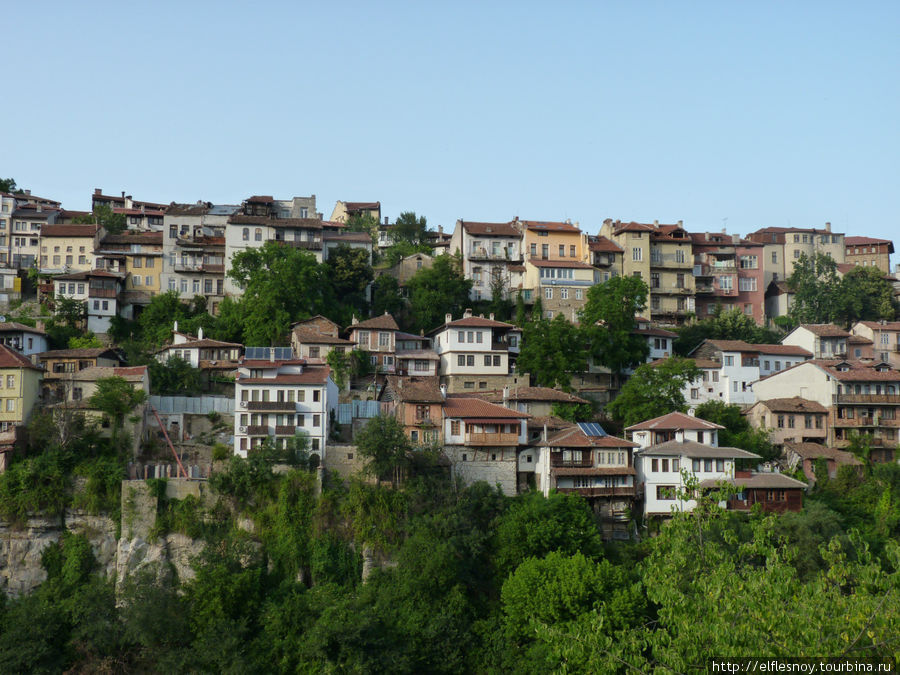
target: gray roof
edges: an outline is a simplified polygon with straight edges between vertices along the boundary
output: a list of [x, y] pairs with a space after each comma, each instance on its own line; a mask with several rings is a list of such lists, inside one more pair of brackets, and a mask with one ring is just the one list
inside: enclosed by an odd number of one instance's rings
[[208, 215], [212, 215], [229, 216], [235, 214], [240, 209], [240, 205], [213, 205], [209, 208]]
[[692, 458], [723, 458], [746, 459], [760, 459], [759, 455], [741, 449], [730, 447], [716, 447], [698, 443], [693, 441], [678, 442], [673, 440], [637, 451], [640, 456], [680, 456]]

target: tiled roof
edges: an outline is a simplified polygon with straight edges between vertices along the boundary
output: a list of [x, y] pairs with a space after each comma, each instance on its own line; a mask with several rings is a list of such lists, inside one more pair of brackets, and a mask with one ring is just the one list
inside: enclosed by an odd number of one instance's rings
[[48, 351], [38, 354], [39, 360], [58, 358], [94, 358], [105, 357], [121, 361], [120, 357], [114, 350], [103, 347], [97, 348], [81, 348], [53, 350]]
[[710, 480], [705, 480], [700, 482], [700, 488], [706, 488], [715, 487], [720, 483], [726, 483], [732, 485], [750, 488], [777, 489], [805, 489], [807, 484], [783, 474], [771, 472], [755, 472], [748, 477], [745, 476], [726, 479]]
[[785, 398], [771, 399], [759, 401], [760, 405], [764, 405], [768, 409], [773, 412], [819, 413], [827, 413], [829, 410], [817, 402], [805, 399], [796, 396], [791, 398]]
[[429, 334], [451, 327], [455, 328], [462, 327], [479, 327], [518, 328], [512, 324], [506, 323], [481, 317], [468, 317], [449, 322], [429, 332]]
[[4, 322], [0, 324], [0, 333], [13, 332], [29, 332], [31, 333], [45, 335], [45, 331], [38, 328], [32, 327], [16, 322]]
[[794, 356], [802, 356], [810, 358], [814, 355], [807, 350], [801, 347], [792, 345], [761, 344], [752, 346], [756, 347], [760, 354]]
[[[549, 401], [580, 404], [587, 403], [586, 400], [572, 394], [556, 389], [544, 387], [540, 387], [522, 386], [523, 387], [510, 387], [508, 394], [509, 400], [521, 401]], [[488, 400], [495, 402], [499, 402], [503, 400], [504, 396], [502, 391], [495, 391], [488, 393]]]
[[653, 232], [655, 229], [652, 224], [637, 223], [632, 221], [627, 223], [615, 222], [614, 234], [618, 234], [622, 232], [630, 232], [634, 231], [645, 232]]
[[201, 216], [207, 214], [211, 207], [211, 203], [203, 202], [192, 204], [182, 204], [173, 202], [169, 206], [166, 213], [170, 216]]
[[255, 195], [257, 196], [252, 196], [247, 199], [246, 202], [251, 203], [272, 203], [274, 200], [273, 196], [267, 195]]
[[589, 243], [589, 250], [599, 252], [623, 253], [623, 249], [616, 243], [604, 236], [599, 235], [596, 237], [591, 239]]
[[374, 202], [343, 202], [348, 212], [353, 211], [369, 210], [380, 209], [381, 205], [379, 200]]
[[869, 345], [874, 344], [872, 340], [862, 336], [854, 335], [850, 335], [847, 339], [848, 344]]
[[394, 318], [390, 314], [386, 313], [385, 314], [353, 324], [347, 328], [350, 331], [357, 329], [368, 329], [391, 330], [398, 331], [399, 327]]
[[531, 416], [477, 398], [461, 397], [448, 397], [444, 403], [445, 417], [466, 419], [477, 418], [483, 418], [526, 419]]
[[[812, 362], [838, 381], [845, 382], [849, 381], [858, 382], [881, 381], [896, 382], [900, 381], [900, 371], [893, 369], [882, 371], [875, 370], [874, 363], [855, 360], [816, 360]], [[849, 370], [838, 370], [837, 366], [843, 364], [849, 365]]]
[[414, 377], [387, 376], [387, 383], [394, 394], [395, 400], [403, 402], [440, 403], [444, 401], [440, 385], [440, 380], [438, 376]]
[[565, 268], [588, 269], [594, 269], [591, 265], [580, 261], [570, 260], [547, 260], [535, 258], [532, 258], [526, 261], [536, 267], [551, 268]]
[[471, 235], [480, 236], [490, 236], [521, 237], [521, 233], [512, 222], [499, 223], [479, 222], [460, 221], [464, 230]]
[[328, 379], [330, 372], [330, 368], [326, 367], [317, 367], [315, 368], [310, 368], [301, 373], [280, 374], [272, 378], [254, 378], [238, 375], [237, 382], [243, 385], [248, 384], [283, 385], [284, 384], [324, 384]]
[[578, 425], [559, 431], [548, 437], [546, 442], [538, 442], [539, 445], [547, 447], [587, 447], [610, 448], [637, 448], [638, 444], [612, 436], [587, 436]]
[[101, 245], [108, 244], [140, 244], [163, 245], [163, 232], [126, 232], [117, 234], [107, 234], [101, 241]]
[[576, 226], [570, 223], [564, 222], [542, 221], [533, 221], [521, 220], [520, 223], [528, 230], [561, 232], [580, 233], [580, 229]]
[[147, 373], [148, 366], [122, 367], [99, 366], [92, 366], [73, 373], [66, 374], [66, 377], [78, 381], [95, 381], [102, 378], [114, 377], [120, 377], [130, 382], [141, 382]]
[[355, 344], [350, 341], [329, 335], [324, 334], [314, 329], [298, 326], [293, 329], [292, 333], [297, 339], [300, 344], [327, 344], [348, 345]]
[[534, 416], [528, 419], [527, 426], [529, 430], [542, 430], [546, 424], [548, 432], [576, 426], [567, 420], [550, 415], [552, 416]]
[[851, 236], [849, 237], [845, 237], [844, 242], [846, 246], [867, 246], [885, 244], [893, 245], [893, 242], [890, 240], [874, 238], [863, 236]]
[[227, 347], [238, 347], [242, 349], [243, 345], [239, 343], [232, 343], [205, 338], [190, 340], [186, 342], [177, 344], [170, 344], [156, 351], [158, 353], [174, 349], [197, 349], [204, 348]]
[[26, 368], [36, 370], [42, 370], [38, 366], [34, 365], [28, 358], [16, 351], [0, 343], [0, 368]]
[[804, 459], [814, 459], [821, 458], [832, 459], [839, 463], [843, 464], [862, 465], [862, 461], [851, 453], [833, 448], [827, 447], [817, 443], [805, 442], [801, 443], [785, 443], [785, 449], [794, 452]]
[[900, 321], [894, 321], [882, 323], [877, 321], [861, 321], [860, 323], [874, 330], [895, 331], [900, 331]]
[[632, 334], [656, 337], [678, 338], [678, 334], [655, 326], [649, 325], [648, 321], [641, 319], [636, 319], [637, 328], [633, 332]]
[[235, 225], [256, 225], [274, 227], [286, 227], [308, 229], [322, 229], [322, 221], [314, 218], [274, 218], [267, 216], [252, 216], [241, 214], [236, 214], [229, 217], [228, 222]]
[[323, 232], [323, 240], [328, 241], [363, 243], [371, 244], [373, 242], [370, 234], [363, 232]]
[[818, 337], [848, 337], [850, 333], [833, 324], [801, 324], [801, 327], [808, 330]]
[[427, 349], [419, 349], [415, 350], [403, 350], [395, 352], [397, 359], [409, 359], [430, 360], [439, 361], [440, 357], [433, 350]]
[[99, 227], [95, 224], [62, 224], [60, 225], [44, 225], [41, 229], [41, 237], [82, 237], [93, 238]]
[[680, 442], [672, 440], [637, 451], [642, 456], [664, 455], [668, 456], [677, 455], [693, 458], [723, 458], [746, 459], [760, 459], [760, 455], [740, 449], [731, 447], [715, 447], [691, 441]]
[[627, 427], [625, 431], [658, 430], [681, 430], [685, 429], [700, 430], [724, 429], [725, 427], [693, 416], [678, 412], [673, 412], [668, 414]]

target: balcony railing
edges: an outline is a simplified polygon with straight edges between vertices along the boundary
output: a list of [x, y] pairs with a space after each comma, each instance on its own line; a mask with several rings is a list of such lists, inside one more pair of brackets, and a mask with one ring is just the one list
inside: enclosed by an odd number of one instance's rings
[[634, 487], [578, 487], [574, 488], [562, 487], [556, 490], [561, 493], [575, 493], [585, 497], [628, 497], [632, 498], [636, 495]]
[[251, 425], [246, 427], [247, 431], [247, 435], [251, 436], [255, 436], [268, 435], [269, 426], [265, 425]]
[[522, 258], [521, 254], [510, 253], [508, 250], [502, 250], [495, 252], [482, 247], [474, 248], [469, 252], [469, 260], [505, 261], [512, 262], [521, 262]]
[[561, 456], [551, 453], [551, 467], [578, 468], [588, 468], [592, 467], [592, 458], [590, 452], [585, 452], [580, 460], [565, 460]]
[[519, 437], [519, 433], [473, 433], [465, 434], [465, 445], [480, 446], [507, 446], [518, 445]]
[[294, 436], [297, 428], [293, 425], [275, 425], [275, 436]]
[[839, 427], [900, 427], [900, 421], [896, 418], [887, 418], [878, 415], [874, 416], [860, 416], [852, 418], [836, 418], [832, 426]]
[[292, 247], [305, 250], [322, 250], [322, 240], [292, 240], [290, 241], [281, 241], [284, 243]]
[[88, 296], [94, 298], [116, 298], [118, 293], [117, 289], [97, 288], [89, 288], [88, 292]]
[[296, 403], [291, 401], [248, 401], [246, 408], [250, 411], [283, 412], [296, 412]]
[[889, 404], [900, 405], [900, 394], [852, 394], [843, 393], [835, 395], [835, 403], [879, 404]]

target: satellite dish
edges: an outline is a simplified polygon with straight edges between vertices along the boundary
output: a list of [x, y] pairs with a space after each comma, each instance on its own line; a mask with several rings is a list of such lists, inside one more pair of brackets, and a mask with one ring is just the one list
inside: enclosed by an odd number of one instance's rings
[[6, 322], [6, 316], [4, 315], [0, 315], [0, 323]]

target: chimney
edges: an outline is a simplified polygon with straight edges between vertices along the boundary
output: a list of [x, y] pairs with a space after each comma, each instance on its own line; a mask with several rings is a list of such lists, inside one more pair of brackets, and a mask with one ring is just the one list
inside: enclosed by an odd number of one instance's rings
[[31, 194], [31, 190], [29, 189], [25, 189], [24, 192], [26, 196], [30, 196]]
[[510, 390], [508, 385], [503, 387], [503, 407], [509, 407], [509, 398]]
[[443, 227], [442, 225], [438, 225], [438, 232], [439, 234], [443, 234]]
[[450, 313], [446, 313], [445, 316], [445, 323], [449, 324], [452, 320], [452, 314]]
[[543, 426], [542, 437], [543, 442], [545, 443], [547, 442], [548, 432], [548, 427], [546, 421]]
[[678, 219], [677, 224], [679, 227], [683, 227], [683, 221]]
[[489, 314], [489, 319], [492, 321], [496, 320], [495, 319], [495, 315], [493, 312]]
[[384, 218], [384, 224], [386, 227], [389, 223], [389, 218], [390, 217], [386, 216]]
[[36, 203], [36, 211], [37, 213], [41, 213], [42, 211], [42, 206], [39, 202], [37, 205]]
[[830, 222], [826, 222], [825, 225], [825, 231], [827, 232], [831, 232], [831, 224]]
[[124, 198], [125, 196], [125, 191], [121, 191], [121, 197]]
[[274, 347], [270, 347], [269, 350], [269, 357], [270, 363], [274, 363], [275, 361], [275, 356]]
[[198, 330], [198, 340], [202, 340], [204, 336], [202, 327], [201, 326]]
[[102, 193], [102, 189], [98, 188], [95, 188], [94, 191], [94, 195], [101, 195]]
[[174, 321], [173, 330], [174, 332], [178, 332], [178, 321], [176, 320]]
[[464, 311], [463, 318], [471, 318], [472, 316], [472, 309], [467, 307]]
[[658, 220], [654, 220], [654, 226], [658, 226], [659, 225], [659, 221]]
[[355, 312], [352, 316], [351, 323], [351, 325], [355, 325], [358, 324], [358, 320], [355, 314]]
[[572, 223], [571, 219], [567, 218], [565, 222], [570, 225], [572, 224]]
[[440, 385], [440, 390], [442, 398], [442, 399], [446, 399], [447, 391], [447, 387], [444, 383]]

